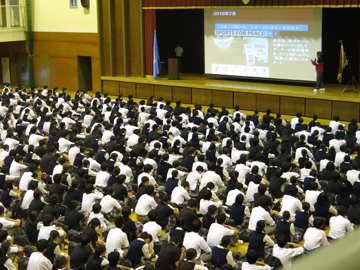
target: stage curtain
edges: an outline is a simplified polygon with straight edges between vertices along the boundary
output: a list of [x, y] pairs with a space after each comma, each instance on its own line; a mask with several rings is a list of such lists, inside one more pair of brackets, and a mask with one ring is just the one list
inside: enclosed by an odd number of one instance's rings
[[145, 67], [146, 75], [153, 75], [153, 54], [154, 36], [154, 32], [156, 29], [156, 10], [152, 9], [154, 10], [145, 10], [144, 13], [144, 20], [145, 26], [144, 24], [145, 34]]
[[[146, 8], [188, 8], [193, 7], [193, 8], [216, 7], [232, 7], [236, 6], [243, 7], [247, 6], [260, 7], [269, 7], [294, 6], [305, 7], [309, 6], [328, 7], [360, 7], [360, 0], [243, 0], [245, 1], [239, 0], [175, 0], [143, 0], [143, 7]], [[247, 4], [243, 3], [249, 1]]]

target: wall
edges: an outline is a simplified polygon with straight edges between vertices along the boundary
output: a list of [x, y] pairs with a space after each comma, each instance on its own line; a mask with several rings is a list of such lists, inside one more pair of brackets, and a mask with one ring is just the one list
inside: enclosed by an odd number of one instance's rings
[[77, 0], [78, 8], [70, 8], [70, 0], [34, 0], [34, 31], [39, 32], [65, 32], [88, 33], [97, 33], [97, 0], [90, 0], [90, 8], [83, 8], [81, 5], [80, 0]]
[[78, 0], [78, 8], [70, 8], [70, 0], [35, 0], [34, 5], [34, 54], [35, 84], [41, 86], [40, 74], [41, 72], [40, 67], [39, 54], [44, 53], [49, 54], [50, 78], [50, 87], [65, 87], [72, 90], [78, 90], [78, 79], [77, 56], [92, 56], [92, 69], [93, 91], [100, 91], [99, 51], [98, 46], [97, 21], [97, 0], [90, 0], [90, 8], [83, 8]]

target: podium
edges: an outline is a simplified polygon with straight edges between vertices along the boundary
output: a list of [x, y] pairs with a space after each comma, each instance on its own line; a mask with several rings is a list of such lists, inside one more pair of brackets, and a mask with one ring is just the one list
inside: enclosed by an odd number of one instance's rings
[[179, 80], [180, 78], [180, 73], [178, 59], [176, 58], [168, 58], [168, 79], [171, 80]]

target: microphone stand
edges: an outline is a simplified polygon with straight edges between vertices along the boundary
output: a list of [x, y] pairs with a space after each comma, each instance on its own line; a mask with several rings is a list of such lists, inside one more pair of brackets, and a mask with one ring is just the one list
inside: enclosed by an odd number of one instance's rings
[[[353, 71], [350, 64], [350, 60], [348, 60], [348, 64], [352, 78], [350, 80], [341, 93], [350, 92], [359, 92], [359, 84], [357, 80], [356, 80], [354, 76]], [[348, 87], [352, 88], [355, 87], [355, 89], [347, 89]]]

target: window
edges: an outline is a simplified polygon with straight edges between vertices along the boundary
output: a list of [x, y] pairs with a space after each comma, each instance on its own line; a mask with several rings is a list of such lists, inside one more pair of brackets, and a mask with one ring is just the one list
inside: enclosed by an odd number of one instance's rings
[[70, 0], [70, 8], [77, 8], [77, 0]]

